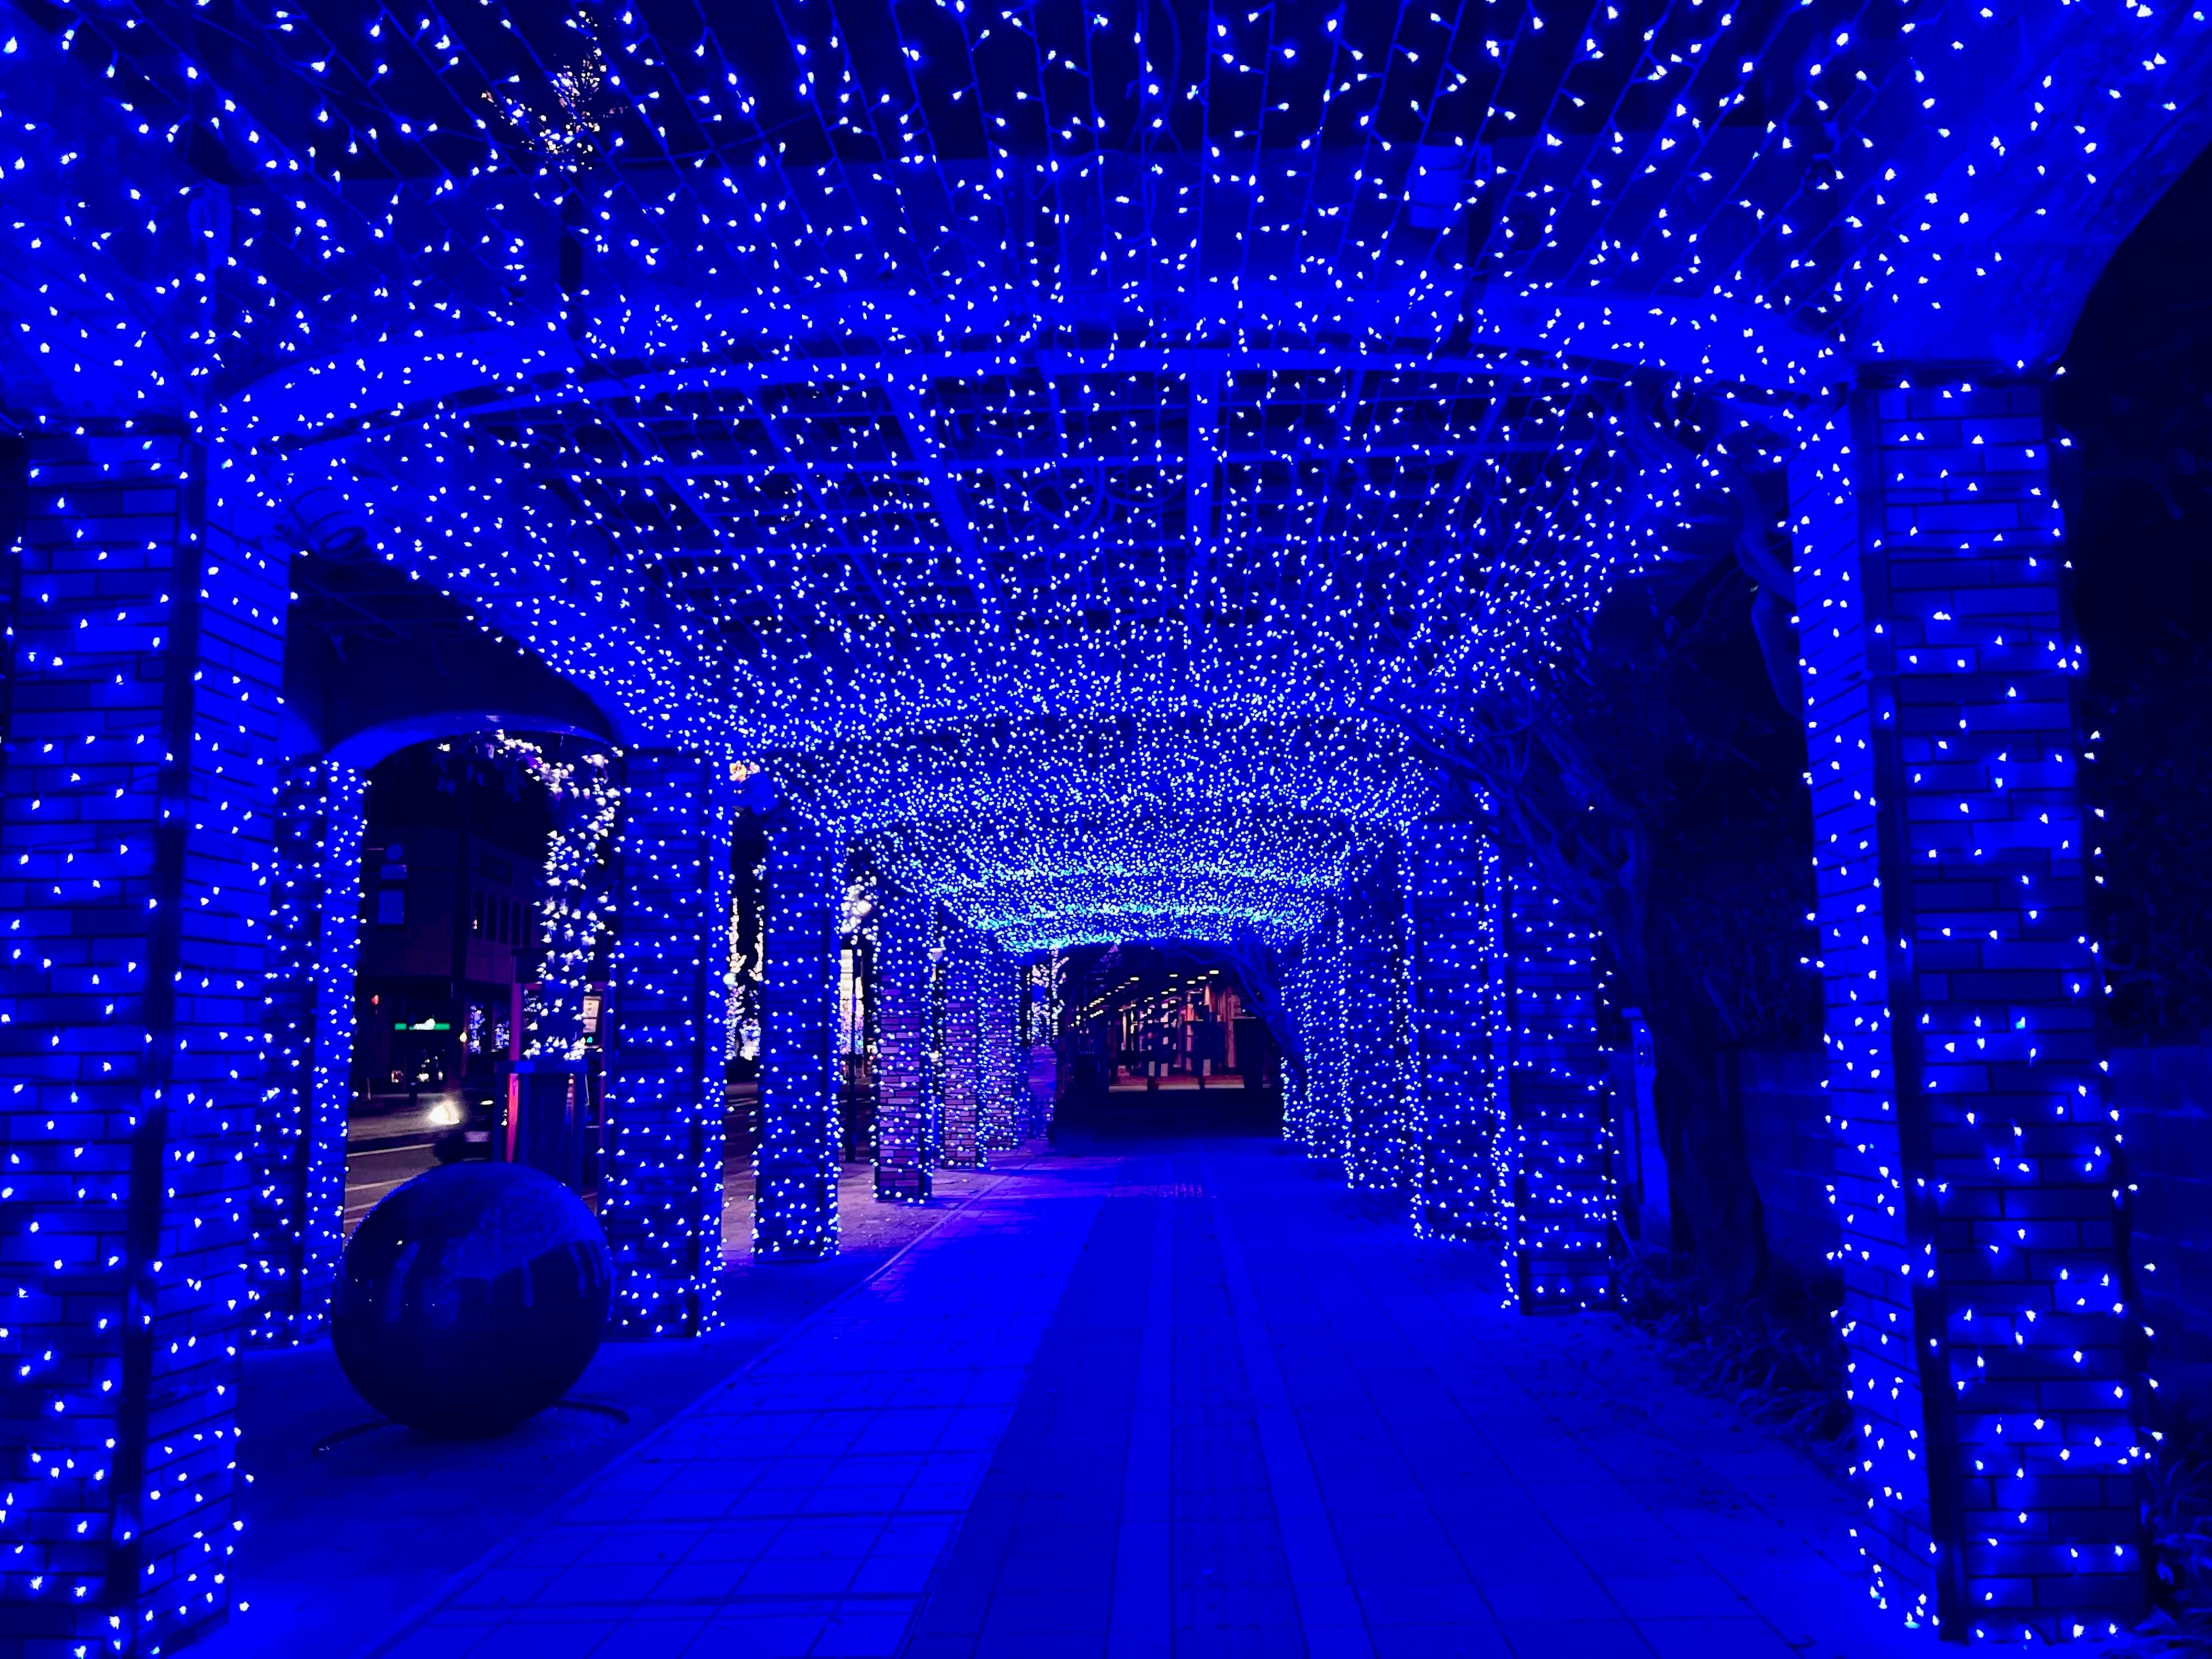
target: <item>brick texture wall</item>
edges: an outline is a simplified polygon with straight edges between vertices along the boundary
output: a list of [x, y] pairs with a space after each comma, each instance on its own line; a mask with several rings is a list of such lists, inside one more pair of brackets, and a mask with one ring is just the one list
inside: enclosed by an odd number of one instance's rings
[[981, 1168], [985, 1160], [980, 1123], [979, 978], [981, 942], [973, 933], [955, 925], [951, 928], [943, 955], [944, 1022], [942, 1066], [942, 1167], [964, 1169]]
[[361, 848], [365, 815], [365, 786], [359, 772], [325, 760], [288, 764], [281, 769], [275, 824], [274, 871], [266, 980], [266, 1030], [263, 1101], [255, 1136], [252, 1275], [252, 1329], [258, 1341], [277, 1344], [309, 1340], [326, 1329], [341, 1251], [359, 925]]
[[1480, 837], [1469, 825], [1439, 823], [1417, 826], [1409, 835], [1405, 863], [1407, 900], [1412, 921], [1410, 973], [1413, 1006], [1419, 1162], [1416, 1226], [1425, 1236], [1468, 1241], [1497, 1236], [1504, 1101], [1495, 1092], [1490, 1026], [1491, 966]]
[[927, 1069], [932, 995], [932, 910], [927, 902], [885, 888], [878, 894], [877, 967], [878, 1021], [876, 1193], [879, 1200], [916, 1204], [932, 1197], [934, 1156]]
[[1325, 919], [1299, 939], [1289, 996], [1291, 1015], [1297, 1024], [1304, 1058], [1301, 1083], [1285, 1117], [1285, 1135], [1302, 1146], [1309, 1158], [1342, 1166], [1348, 1144], [1350, 1045], [1346, 1036], [1348, 951], [1341, 908], [1332, 902]]
[[1338, 901], [1344, 921], [1343, 1038], [1346, 1053], [1346, 1179], [1354, 1189], [1413, 1194], [1416, 1178], [1406, 988], [1406, 917], [1395, 845], [1384, 848]]
[[169, 1649], [228, 1610], [222, 1574], [232, 1548], [238, 1353], [246, 1325], [252, 1126], [258, 1098], [285, 573], [206, 501], [206, 459], [198, 446], [148, 426], [116, 422], [35, 434], [27, 517], [15, 557], [0, 848], [0, 1032], [7, 1159], [0, 1222], [8, 1294], [0, 1338], [12, 1385], [0, 1399], [6, 1445], [0, 1644], [29, 1656]]
[[755, 1249], [760, 1257], [791, 1261], [816, 1260], [836, 1253], [838, 1244], [837, 1198], [841, 1151], [838, 981], [845, 872], [842, 843], [801, 822], [791, 822], [770, 831], [767, 873], [767, 953], [762, 994], [760, 1137], [756, 1156]]
[[693, 1335], [718, 1324], [725, 1137], [724, 1006], [731, 860], [730, 787], [719, 762], [684, 751], [636, 750], [627, 756], [617, 941], [613, 968], [613, 1039], [609, 1048], [607, 1152], [599, 1212], [615, 1261], [617, 1326], [627, 1335]]
[[983, 939], [979, 967], [980, 1112], [982, 1143], [986, 1152], [1010, 1151], [1018, 1146], [1021, 1137], [1019, 1090], [1015, 1044], [1021, 969], [994, 939]]
[[2096, 1634], [2136, 1607], [2141, 1589], [2118, 1203], [2095, 1048], [2096, 965], [2087, 941], [2071, 682], [2079, 665], [2064, 617], [2065, 570], [2040, 389], [1934, 378], [1862, 393], [1808, 446], [1791, 485], [1817, 875], [1846, 1340], [1869, 1516], [1862, 1538], [1882, 1595], [1908, 1613], [1995, 1638]]

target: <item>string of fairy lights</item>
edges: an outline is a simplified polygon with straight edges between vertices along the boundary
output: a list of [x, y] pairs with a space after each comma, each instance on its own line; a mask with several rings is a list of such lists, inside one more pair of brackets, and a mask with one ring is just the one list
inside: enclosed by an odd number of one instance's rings
[[[1288, 4], [1204, 21], [1135, 7], [1088, 8], [1056, 28], [1012, 10], [913, 8], [892, 53], [855, 41], [828, 8], [796, 7], [771, 28], [736, 33], [609, 8], [430, 5], [364, 20], [289, 0], [229, 7], [229, 44], [212, 48], [188, 33], [183, 9], [149, 3], [68, 16], [49, 42], [17, 35], [18, 52], [59, 51], [106, 83], [125, 135], [172, 149], [198, 124], [260, 211], [236, 233], [269, 281], [224, 290], [205, 326], [233, 362], [312, 356], [319, 331], [374, 337], [403, 318], [454, 331], [504, 323], [516, 292], [558, 285], [529, 233], [568, 212], [596, 255], [651, 277], [761, 265], [781, 307], [866, 296], [894, 319], [919, 295], [955, 295], [988, 318], [990, 299], [1114, 286], [1125, 271], [1176, 270], [1175, 244], [1226, 234], [1243, 270], [1346, 286], [1412, 264], [1415, 294], [1449, 317], [1454, 277], [1471, 268], [1490, 282], [1680, 295], [1838, 331], [1930, 263], [1925, 191], [1896, 178], [1890, 145], [1850, 142], [1873, 106], [1971, 155], [1949, 109], [1996, 128], [1990, 161], [2053, 148], [2033, 106], [1984, 111], [1965, 66], [1976, 41], [1913, 39], [1923, 16], [1853, 5], [1595, 7], [1581, 26], [1522, 6], [1507, 14]], [[86, 168], [82, 185], [131, 237], [118, 254], [163, 247], [161, 218], [134, 212], [126, 178]], [[707, 298], [625, 317], [629, 337], [697, 336]], [[1394, 234], [1425, 240], [1472, 216], [1482, 234], [1446, 250], [1382, 257]], [[358, 297], [329, 277], [333, 261], [368, 256], [381, 279]], [[252, 63], [264, 96], [240, 106], [232, 59]], [[2070, 172], [2093, 174], [2096, 151], [2069, 145]], [[213, 51], [219, 93], [210, 99], [196, 54]], [[1995, 39], [1995, 12], [1965, 30]]]
[[[2044, 367], [2072, 313], [2053, 299], [2124, 226], [2130, 160], [2160, 152], [2208, 64], [2203, 9], [2097, 0], [1972, 4], [1670, 0], [1546, 15], [1541, 6], [1018, 6], [920, 0], [860, 30], [819, 0], [731, 24], [714, 10], [483, 0], [362, 11], [325, 0], [67, 1], [0, 26], [2, 384], [59, 430], [85, 416], [187, 432], [208, 447], [210, 511], [236, 526], [316, 495], [372, 557], [457, 600], [599, 700], [624, 741], [760, 763], [812, 823], [849, 837], [900, 894], [884, 949], [913, 969], [950, 918], [1016, 955], [1140, 936], [1297, 946], [1286, 1000], [1308, 1038], [1287, 1079], [1289, 1124], [1313, 1151], [1388, 1180], [1425, 1108], [1397, 1097], [1380, 1142], [1357, 1097], [1377, 1010], [1401, 1046], [1432, 1031], [1402, 985], [1408, 951], [1347, 924], [1348, 888], [1435, 810], [1438, 779], [1411, 731], [1467, 732], [1488, 693], [1541, 681], [1622, 585], [1721, 556], [1775, 555], [1775, 479], [1830, 453], [1834, 403], [1869, 366], [1920, 357]], [[1449, 1178], [1486, 1184], [1498, 1231], [1547, 1258], [1536, 1297], [1585, 1302], [1599, 1132], [1570, 1092], [1510, 1127], [1512, 1064], [1499, 1053]], [[552, 984], [532, 1053], [574, 1050], [582, 979], [609, 924], [603, 868], [620, 807], [610, 764], [526, 760], [579, 814], [553, 848]], [[1563, 980], [1587, 966], [1588, 933], [1512, 887], [1494, 848], [1455, 848], [1487, 895], [1455, 960], [1505, 961], [1538, 915]], [[886, 1037], [914, 1111], [886, 1194], [919, 1200], [931, 1181], [927, 1012], [902, 1006]], [[1502, 975], [1481, 996], [1492, 1032], [1582, 1021], [1579, 988], [1553, 986], [1545, 1012]], [[1894, 1018], [1885, 981], [1832, 1016], [1835, 1052], [1868, 1066]], [[1918, 1452], [1867, 1457], [1900, 1516]], [[1538, 1064], [1574, 1082], [1589, 1057], [1540, 1029]], [[1920, 1201], [1880, 1162], [1867, 1217]], [[2101, 1142], [2082, 1129], [2063, 1156], [2101, 1171]], [[1826, 876], [1866, 860], [1824, 847]]]
[[1360, 852], [1433, 807], [1438, 783], [1398, 731], [1373, 723], [1310, 724], [1302, 731], [1211, 715], [1144, 712], [1115, 718], [963, 723], [922, 735], [849, 743], [775, 758], [773, 763], [799, 799], [845, 831], [890, 879], [947, 905], [963, 923], [1022, 954], [1136, 937], [1227, 941], [1246, 929], [1282, 944], [1307, 930]]
[[546, 796], [552, 815], [544, 867], [544, 893], [537, 908], [542, 950], [536, 989], [526, 1007], [522, 1051], [526, 1058], [580, 1061], [587, 1053], [584, 1006], [613, 932], [614, 898], [610, 863], [622, 817], [623, 792], [617, 780], [618, 754], [592, 752], [571, 758], [559, 757], [537, 740], [496, 730], [475, 740], [487, 758], [514, 765]]

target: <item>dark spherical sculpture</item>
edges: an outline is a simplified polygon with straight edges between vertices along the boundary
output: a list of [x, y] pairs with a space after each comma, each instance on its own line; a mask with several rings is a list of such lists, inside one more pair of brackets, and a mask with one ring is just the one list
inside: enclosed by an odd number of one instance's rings
[[602, 1340], [610, 1304], [611, 1273], [609, 1249], [595, 1218], [571, 1191], [545, 1174], [513, 1164], [461, 1163], [433, 1169], [388, 1194], [373, 1210], [346, 1247], [332, 1322], [333, 1350], [349, 1381], [376, 1411], [426, 1434], [446, 1438], [501, 1434], [553, 1403], [581, 1375]]

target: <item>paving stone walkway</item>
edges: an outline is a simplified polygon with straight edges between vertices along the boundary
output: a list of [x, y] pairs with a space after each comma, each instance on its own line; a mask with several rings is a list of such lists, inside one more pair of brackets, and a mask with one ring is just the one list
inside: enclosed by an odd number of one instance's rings
[[1851, 1501], [1791, 1450], [1672, 1382], [1644, 1339], [1607, 1316], [1529, 1320], [1501, 1310], [1488, 1252], [1420, 1243], [1269, 1142], [1218, 1141], [1152, 1146], [1112, 1156], [1045, 1158], [993, 1180], [931, 1234], [617, 1463], [380, 1653], [418, 1659], [649, 1656], [1464, 1656], [1874, 1659], [1934, 1650], [1865, 1601], [1849, 1534]]

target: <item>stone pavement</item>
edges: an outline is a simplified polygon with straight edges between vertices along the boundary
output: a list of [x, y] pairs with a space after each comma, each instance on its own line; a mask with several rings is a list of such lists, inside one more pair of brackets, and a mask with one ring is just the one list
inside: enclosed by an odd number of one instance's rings
[[489, 1442], [427, 1441], [376, 1419], [340, 1373], [327, 1339], [292, 1349], [250, 1349], [243, 1357], [240, 1468], [247, 1483], [233, 1577], [239, 1600], [230, 1623], [191, 1644], [191, 1659], [278, 1659], [355, 1654], [412, 1611], [441, 1603], [460, 1571], [537, 1525], [586, 1480], [642, 1442], [947, 1218], [970, 1195], [995, 1185], [1026, 1153], [1003, 1160], [997, 1172], [942, 1171], [938, 1190], [945, 1203], [924, 1209], [876, 1204], [869, 1166], [847, 1166], [841, 1179], [842, 1252], [830, 1261], [757, 1270], [750, 1263], [750, 1170], [733, 1165], [727, 1202], [722, 1327], [696, 1342], [606, 1342], [569, 1395], [568, 1403]]
[[379, 1653], [410, 1659], [657, 1656], [791, 1656], [1364, 1655], [1876, 1659], [1929, 1646], [1866, 1601], [1848, 1534], [1852, 1503], [1795, 1453], [1669, 1380], [1645, 1339], [1607, 1316], [1528, 1320], [1498, 1308], [1497, 1264], [1483, 1251], [1420, 1243], [1269, 1142], [1151, 1145], [1111, 1157], [1048, 1157], [997, 1178], [896, 1260], [617, 1462]]

